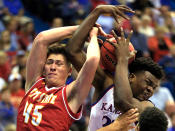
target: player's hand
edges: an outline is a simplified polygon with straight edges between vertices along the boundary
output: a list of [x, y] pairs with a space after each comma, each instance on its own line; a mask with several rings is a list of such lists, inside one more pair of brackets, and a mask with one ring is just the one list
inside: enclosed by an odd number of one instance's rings
[[135, 50], [131, 52], [129, 51], [129, 47], [130, 39], [132, 35], [133, 32], [131, 31], [128, 36], [126, 40], [125, 38], [123, 28], [121, 28], [121, 37], [118, 37], [114, 31], [112, 31], [112, 33], [115, 38], [117, 42], [117, 44], [115, 44], [116, 50], [116, 54], [118, 61], [120, 58], [130, 60], [128, 59], [134, 56], [136, 52]]
[[91, 39], [94, 35], [96, 38], [98, 34], [98, 28], [97, 27], [93, 27], [90, 32], [89, 35]]
[[100, 5], [96, 7], [97, 11], [99, 8], [100, 13], [107, 13], [113, 16], [117, 23], [119, 23], [117, 18], [119, 17], [117, 16], [120, 16], [126, 19], [129, 19], [129, 17], [122, 12], [136, 13], [134, 12], [136, 11], [134, 11], [130, 8], [128, 6], [122, 5], [115, 6], [113, 5]]
[[95, 27], [97, 27], [99, 31], [98, 32], [98, 36], [102, 36], [106, 38], [112, 38], [113, 36], [113, 35], [105, 33], [100, 24], [97, 23], [96, 22]]
[[131, 109], [125, 113], [121, 115], [115, 120], [113, 124], [115, 131], [128, 131], [130, 129], [135, 128], [135, 126], [131, 124], [133, 123], [137, 121], [138, 121], [138, 115], [139, 117], [138, 109], [134, 108], [136, 109]]
[[[89, 33], [86, 41], [89, 42], [90, 42], [91, 38], [95, 36], [96, 37], [97, 37], [99, 30], [97, 27], [93, 27]], [[99, 39], [98, 41], [100, 41]]]

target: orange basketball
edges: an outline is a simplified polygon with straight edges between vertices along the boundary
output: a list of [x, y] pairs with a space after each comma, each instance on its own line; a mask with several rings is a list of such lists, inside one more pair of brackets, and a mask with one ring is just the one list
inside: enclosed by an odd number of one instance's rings
[[[114, 44], [117, 43], [115, 39], [116, 38], [110, 38], [109, 41], [111, 42], [106, 41], [102, 44], [101, 49], [101, 63], [100, 63], [102, 68], [107, 70], [111, 72], [114, 72], [115, 71], [115, 67], [117, 63], [117, 59], [115, 53], [115, 48]], [[129, 50], [130, 52], [134, 51], [134, 48], [132, 44], [130, 42], [129, 45]], [[131, 63], [134, 59], [135, 57], [131, 58], [130, 57], [129, 63]]]

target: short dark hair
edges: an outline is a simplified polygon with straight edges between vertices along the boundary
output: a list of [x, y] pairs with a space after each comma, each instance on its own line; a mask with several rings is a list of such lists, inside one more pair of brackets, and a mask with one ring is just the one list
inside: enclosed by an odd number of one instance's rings
[[162, 67], [160, 66], [149, 57], [138, 57], [140, 58], [136, 58], [129, 66], [129, 69], [130, 73], [136, 73], [142, 71], [148, 71], [152, 74], [158, 79], [162, 79], [164, 77], [164, 73]]
[[164, 113], [164, 112], [155, 107], [150, 107], [146, 108], [140, 115], [139, 120], [139, 127], [140, 131], [166, 131], [167, 129], [168, 123], [167, 118]]
[[65, 58], [68, 65], [69, 67], [71, 64], [69, 61], [68, 56], [65, 50], [65, 44], [60, 44], [56, 43], [51, 45], [48, 47], [47, 57], [51, 55], [52, 54], [62, 54]]

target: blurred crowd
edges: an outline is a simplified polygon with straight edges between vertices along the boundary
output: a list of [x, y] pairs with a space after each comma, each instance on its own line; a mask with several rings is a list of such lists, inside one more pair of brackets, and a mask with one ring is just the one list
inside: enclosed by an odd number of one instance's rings
[[[106, 33], [110, 33], [113, 28], [117, 32], [119, 27], [122, 27], [127, 35], [129, 31], [133, 30], [133, 34], [131, 38], [131, 42], [137, 51], [136, 57], [144, 56], [147, 57], [152, 57], [154, 61], [158, 62], [161, 65], [165, 72], [165, 77], [160, 84], [155, 93], [150, 99], [155, 105], [155, 106], [164, 111], [169, 119], [169, 131], [175, 131], [175, 106], [174, 102], [175, 98], [175, 11], [175, 0], [0, 0], [0, 131], [16, 130], [16, 116], [18, 107], [25, 93], [24, 89], [25, 85], [26, 61], [34, 39], [37, 34], [35, 30], [35, 24], [32, 18], [26, 15], [25, 12], [29, 12], [33, 15], [37, 16], [37, 18], [49, 24], [51, 28], [59, 27], [63, 26], [80, 24], [83, 20], [93, 8], [100, 4], [111, 4], [115, 5], [120, 4], [125, 4], [132, 8], [137, 13], [134, 15], [127, 14], [130, 16], [130, 20], [125, 20], [119, 17], [120, 24], [117, 24], [113, 18], [107, 14], [101, 15], [97, 21]], [[82, 131], [87, 127], [89, 119], [91, 97], [93, 92], [93, 88], [85, 104], [84, 114], [81, 120], [72, 125], [72, 131]], [[73, 78], [70, 78], [67, 83], [69, 83]]]

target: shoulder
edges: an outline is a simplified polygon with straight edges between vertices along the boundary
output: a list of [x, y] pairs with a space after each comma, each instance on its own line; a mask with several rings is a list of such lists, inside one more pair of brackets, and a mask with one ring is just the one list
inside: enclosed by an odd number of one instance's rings
[[141, 112], [148, 107], [154, 107], [154, 104], [149, 100], [145, 101], [142, 101], [141, 103], [140, 112]]
[[28, 92], [28, 90], [35, 86], [39, 84], [45, 84], [45, 77], [41, 76], [37, 78], [34, 82], [28, 83], [25, 84], [25, 92]]
[[133, 100], [133, 105], [136, 109], [137, 107], [140, 113], [141, 112], [148, 107], [154, 107], [154, 104], [149, 100], [141, 101], [135, 98], [133, 98], [132, 102]]

